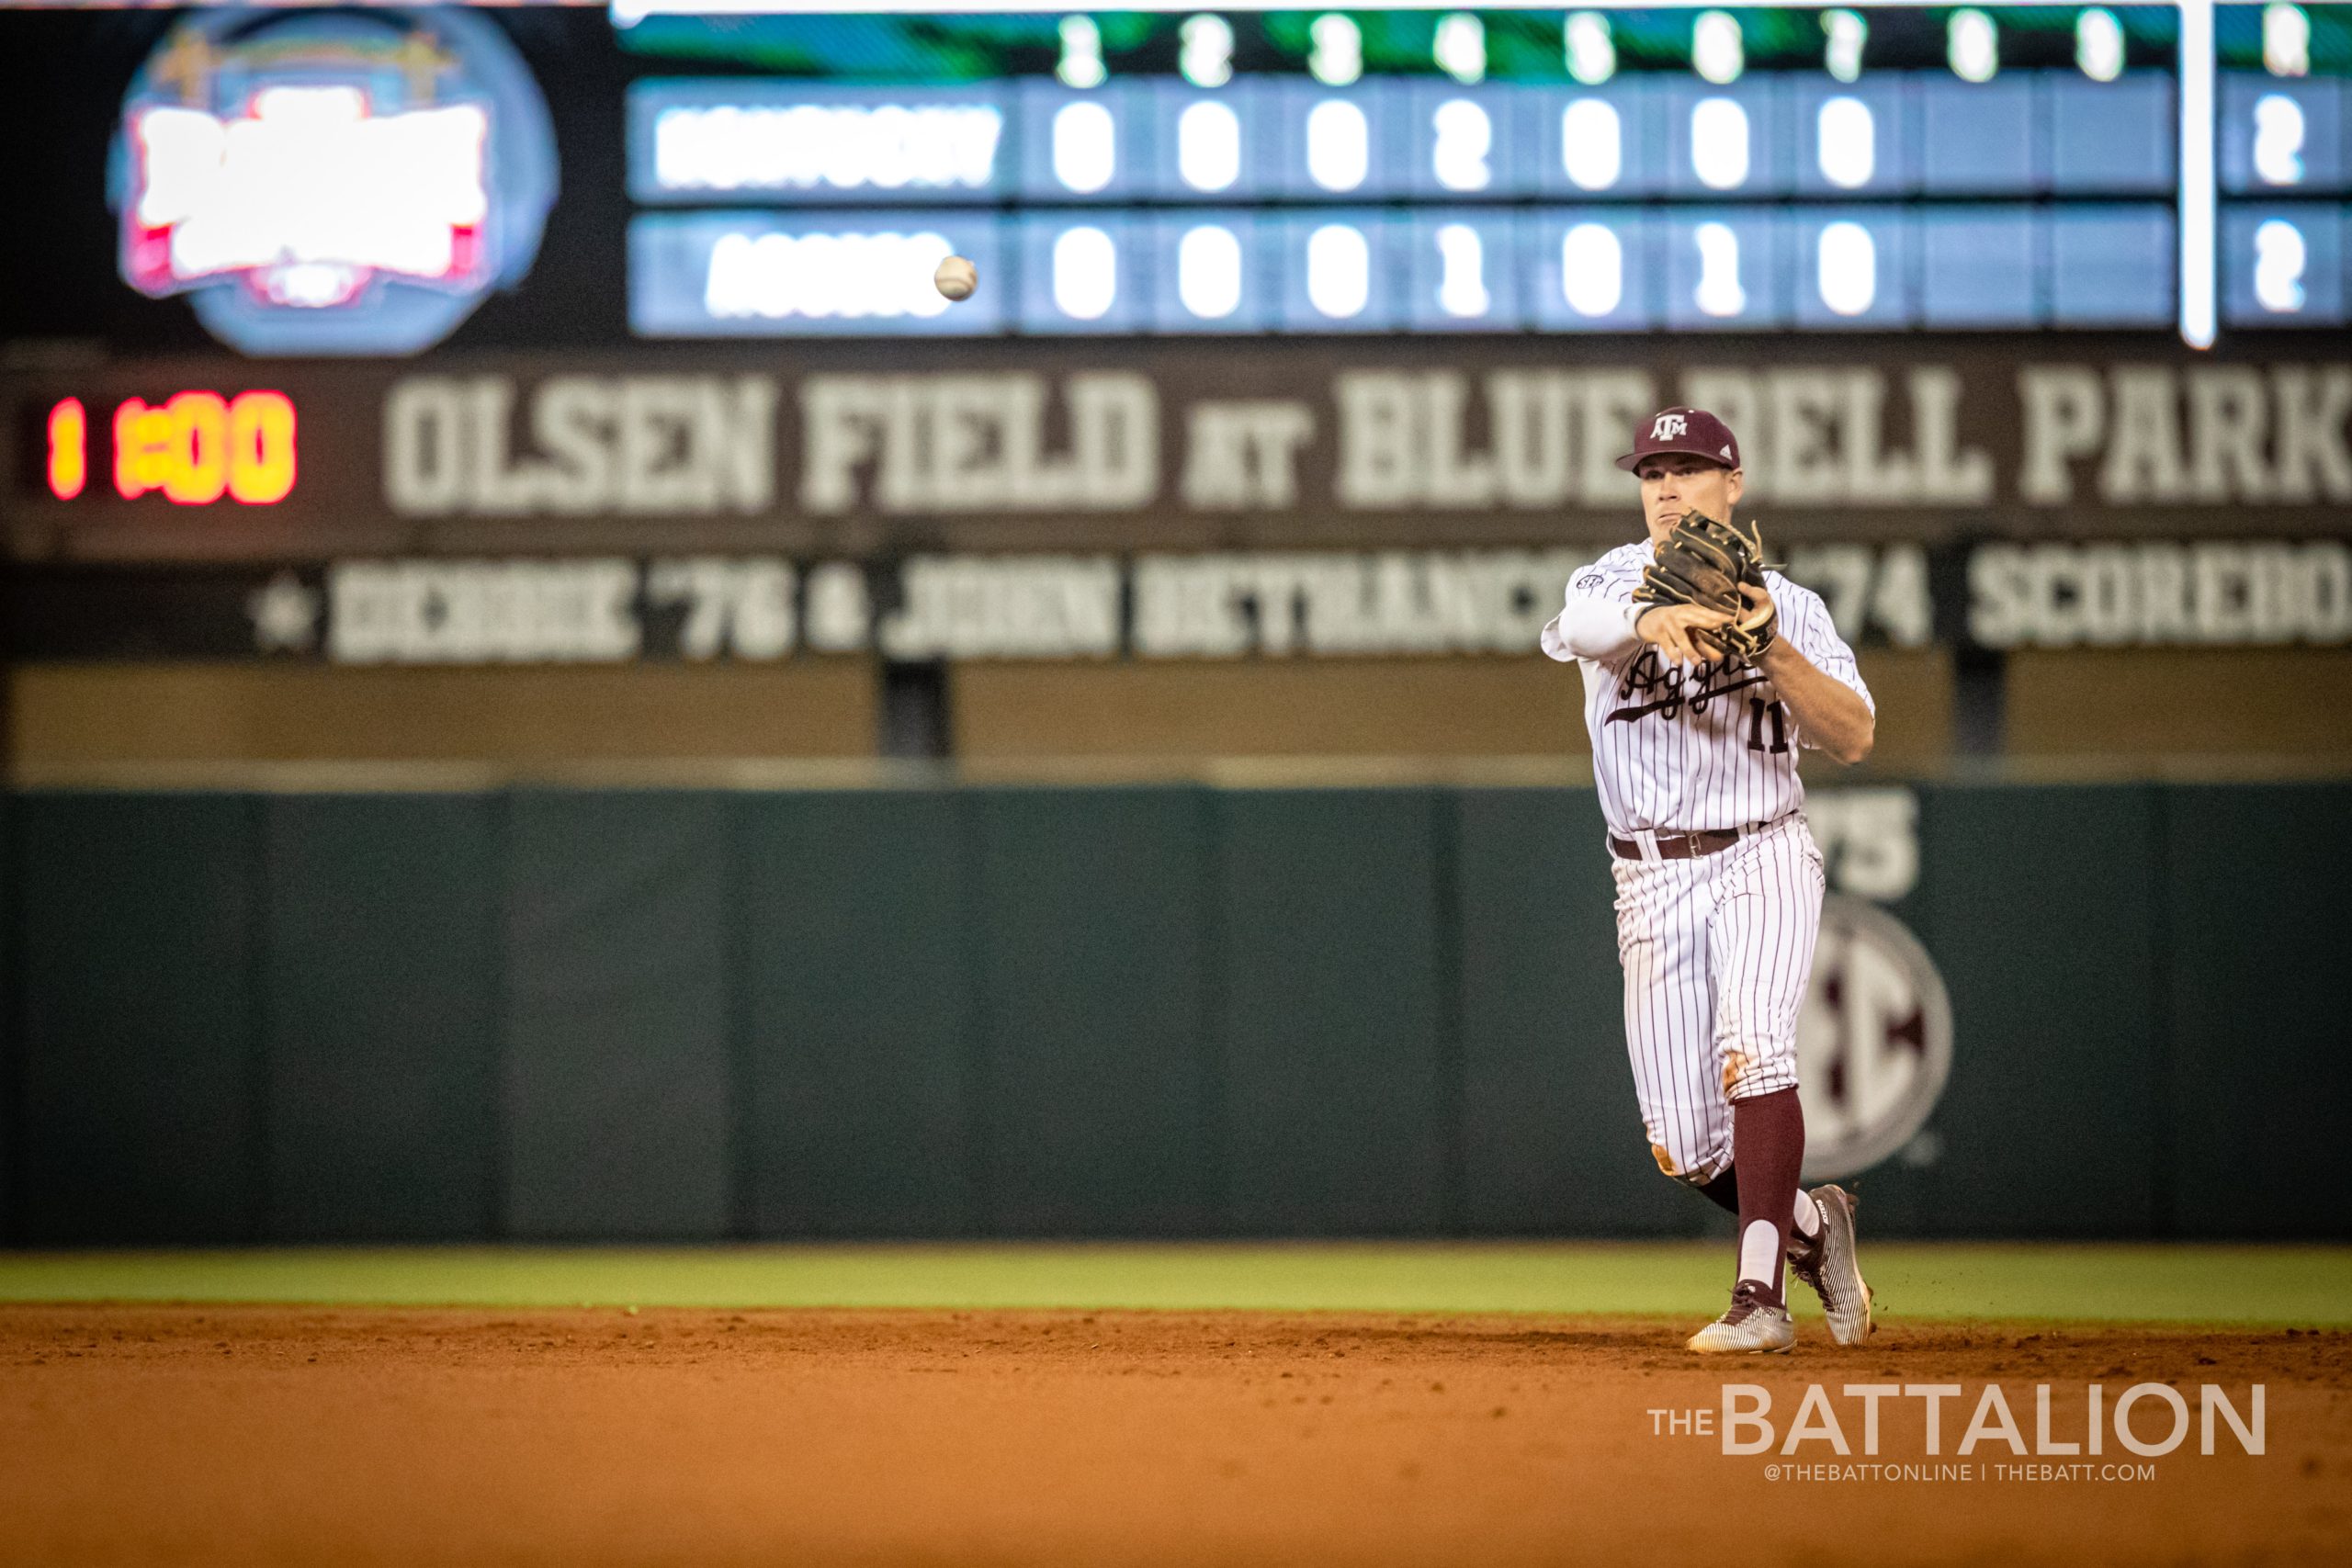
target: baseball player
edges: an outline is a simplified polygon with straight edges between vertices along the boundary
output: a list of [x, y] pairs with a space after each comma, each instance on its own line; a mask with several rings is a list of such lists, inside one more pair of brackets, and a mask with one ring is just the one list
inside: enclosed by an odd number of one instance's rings
[[1797, 1091], [1794, 1030], [1810, 976], [1824, 887], [1823, 862], [1803, 814], [1796, 747], [1815, 747], [1849, 764], [1866, 758], [1874, 741], [1874, 705], [1820, 597], [1764, 567], [1755, 528], [1732, 524], [1744, 482], [1736, 437], [1717, 417], [1695, 408], [1669, 408], [1639, 426], [1634, 450], [1618, 462], [1638, 477], [1647, 537], [1611, 550], [1571, 578], [1563, 609], [1540, 637], [1546, 655], [1581, 666], [1597, 783], [1612, 854], [1629, 1052], [1652, 1154], [1659, 1168], [1738, 1216], [1738, 1265], [1730, 1308], [1688, 1341], [1695, 1351], [1787, 1351], [1795, 1337], [1784, 1298], [1783, 1262], [1819, 1294], [1835, 1340], [1858, 1344], [1871, 1330], [1871, 1293], [1857, 1266], [1853, 1198], [1836, 1185], [1800, 1190], [1804, 1125]]

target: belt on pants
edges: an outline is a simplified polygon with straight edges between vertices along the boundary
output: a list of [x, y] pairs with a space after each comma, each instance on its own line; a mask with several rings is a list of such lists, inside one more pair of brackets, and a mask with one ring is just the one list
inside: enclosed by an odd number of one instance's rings
[[[1735, 829], [1706, 830], [1685, 834], [1661, 834], [1655, 837], [1657, 860], [1693, 859], [1720, 852], [1744, 839], [1768, 829], [1785, 818], [1765, 822], [1746, 824]], [[1609, 836], [1610, 850], [1619, 859], [1638, 860], [1645, 859], [1641, 843], [1613, 835]]]

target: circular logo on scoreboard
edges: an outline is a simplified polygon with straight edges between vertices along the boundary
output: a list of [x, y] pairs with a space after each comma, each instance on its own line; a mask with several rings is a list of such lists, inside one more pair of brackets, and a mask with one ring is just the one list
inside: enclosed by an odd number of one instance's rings
[[1951, 1061], [1952, 1030], [1949, 999], [1940, 976], [1917, 939], [1894, 916], [1860, 898], [1833, 893], [1825, 898], [1811, 986], [1796, 1031], [1801, 1098], [1806, 1122], [1805, 1179], [1829, 1179], [1861, 1172], [1905, 1146], [1928, 1121], [1947, 1082]]
[[446, 338], [492, 289], [517, 284], [535, 259], [559, 177], [552, 130], [544, 100], [523, 61], [495, 25], [458, 9], [326, 11], [206, 10], [177, 26], [133, 79], [112, 150], [109, 200], [118, 215], [120, 275], [150, 297], [188, 294], [204, 326], [233, 348], [262, 355], [407, 355]]

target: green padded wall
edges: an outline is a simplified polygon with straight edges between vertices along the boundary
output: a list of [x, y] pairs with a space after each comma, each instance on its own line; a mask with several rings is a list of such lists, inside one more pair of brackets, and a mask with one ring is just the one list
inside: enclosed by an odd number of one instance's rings
[[[1588, 791], [1121, 788], [738, 793], [526, 791], [422, 795], [35, 792], [6, 800], [6, 1076], [0, 1076], [0, 1192], [13, 1244], [980, 1235], [1701, 1235], [1724, 1224], [1648, 1164], [1625, 1060], [1609, 874]], [[1876, 1235], [2344, 1237], [2352, 1190], [2334, 1154], [2352, 1133], [2352, 1047], [2338, 995], [2346, 947], [2332, 910], [2352, 865], [2352, 786], [1923, 786], [1917, 887], [1892, 906], [1944, 974], [1956, 1018], [1952, 1078], [1921, 1140], [1858, 1179]]]
[[1706, 1201], [1660, 1175], [1647, 1150], [1625, 1045], [1622, 973], [1616, 951], [1613, 884], [1598, 802], [1589, 794], [1545, 789], [1470, 789], [1453, 796], [1457, 814], [1465, 1228], [1477, 1233], [1696, 1235], [1715, 1212]]
[[1247, 1234], [1436, 1234], [1456, 1204], [1458, 1126], [1449, 967], [1441, 952], [1453, 931], [1440, 907], [1442, 795], [1430, 789], [1229, 792], [1219, 795], [1220, 845], [1216, 907], [1226, 972], [1216, 1017], [1224, 1050], [1228, 1212], [1234, 1228]]
[[982, 1229], [973, 1124], [977, 1119], [973, 904], [966, 801], [952, 791], [746, 795], [734, 801], [741, 923], [735, 939], [743, 1035], [743, 1174], [750, 1231], [762, 1236], [965, 1235]]
[[1209, 1015], [1210, 795], [1201, 789], [989, 790], [975, 795], [979, 866], [978, 949], [984, 1050], [986, 1187], [991, 1231], [1017, 1235], [1185, 1235], [1215, 1228], [1219, 1197], [1212, 1145], [1216, 1100]]
[[515, 1239], [685, 1239], [723, 1236], [733, 1231], [733, 1076], [729, 1001], [729, 849], [723, 797], [715, 795], [524, 790], [511, 795], [503, 913], [505, 953], [503, 1018], [503, 1231]]
[[263, 968], [270, 1234], [291, 1240], [487, 1238], [495, 1234], [500, 822], [495, 796], [345, 795], [272, 797], [264, 806], [267, 906]]
[[2158, 1225], [2162, 1144], [2159, 1041], [2163, 1026], [2154, 915], [2160, 891], [2156, 790], [2142, 786], [1922, 787], [1918, 891], [1894, 908], [1928, 951], [1947, 983], [1955, 1023], [1951, 1078], [1929, 1123], [1939, 1154], [1925, 1166], [1890, 1159], [1860, 1180], [1871, 1222], [1884, 1233], [1959, 1236], [2143, 1236]]
[[257, 997], [257, 803], [238, 795], [40, 793], [20, 796], [10, 818], [16, 836], [17, 993], [19, 1011], [18, 1236], [28, 1243], [174, 1244], [257, 1240], [264, 1219]]
[[2176, 787], [2164, 793], [2165, 1004], [2170, 1013], [2169, 1109], [2173, 1220], [2189, 1236], [2352, 1235], [2352, 1014], [2344, 998], [2352, 973], [2352, 940], [2339, 906], [2352, 881], [2352, 787], [2340, 784]]

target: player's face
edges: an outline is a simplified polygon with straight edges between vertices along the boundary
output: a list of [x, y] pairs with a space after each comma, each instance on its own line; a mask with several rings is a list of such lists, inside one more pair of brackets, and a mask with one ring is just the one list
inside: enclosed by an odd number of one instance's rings
[[1690, 455], [1669, 454], [1645, 459], [1637, 467], [1646, 526], [1654, 543], [1663, 541], [1684, 514], [1691, 513], [1727, 521], [1743, 491], [1743, 473]]

